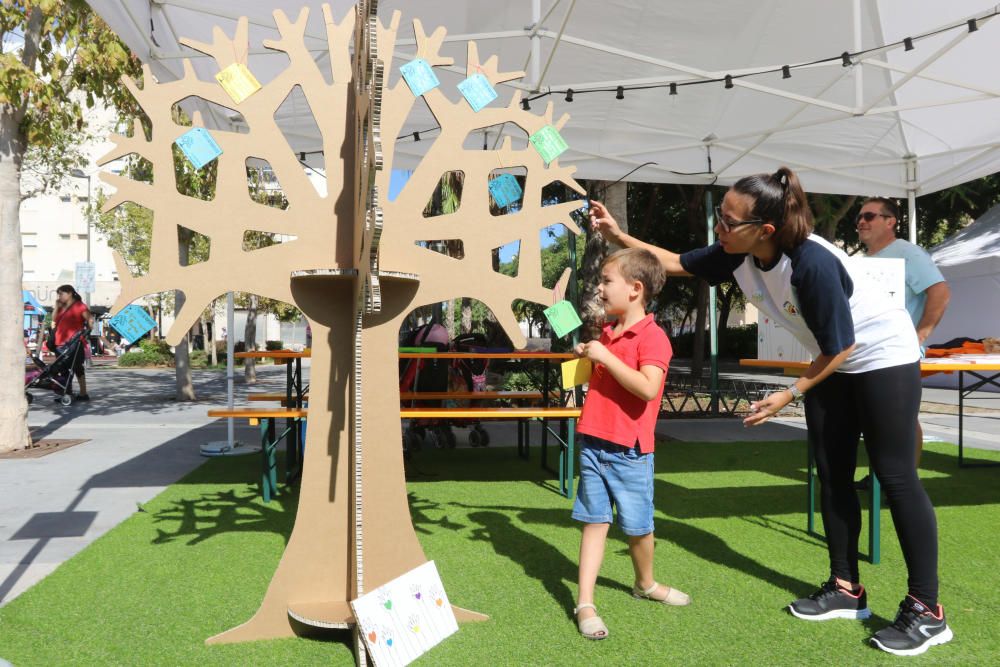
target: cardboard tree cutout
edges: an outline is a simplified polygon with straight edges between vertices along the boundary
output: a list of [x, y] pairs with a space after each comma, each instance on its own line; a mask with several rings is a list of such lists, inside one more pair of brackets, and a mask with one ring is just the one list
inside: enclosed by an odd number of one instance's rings
[[[115, 310], [144, 295], [176, 288], [186, 299], [166, 339], [176, 344], [210, 301], [229, 291], [249, 292], [295, 304], [310, 322], [313, 333], [309, 426], [296, 522], [285, 551], [258, 612], [248, 622], [207, 640], [214, 643], [290, 636], [308, 627], [351, 628], [350, 600], [426, 562], [409, 516], [402, 457], [397, 364], [385, 362], [395, 358], [399, 329], [407, 313], [418, 306], [467, 296], [486, 303], [517, 347], [525, 343], [510, 305], [516, 298], [551, 304], [552, 291], [542, 286], [540, 229], [559, 222], [579, 234], [569, 214], [579, 202], [541, 207], [542, 186], [558, 180], [583, 193], [570, 168], [544, 161], [536, 149], [513, 150], [508, 137], [497, 151], [466, 150], [461, 146], [471, 131], [510, 122], [532, 135], [547, 126], [563, 127], [567, 115], [553, 123], [551, 102], [542, 117], [521, 109], [519, 92], [506, 107], [474, 109], [466, 99], [449, 100], [437, 86], [422, 95], [442, 130], [398, 198], [386, 202], [395, 139], [417, 98], [403, 79], [383, 90], [387, 63], [391, 63], [400, 19], [396, 11], [387, 27], [376, 17], [376, 2], [368, 0], [335, 21], [327, 4], [323, 8], [333, 84], [327, 82], [304, 42], [308, 7], [292, 22], [281, 10], [273, 12], [280, 39], [263, 41], [265, 47], [286, 53], [290, 63], [281, 73], [237, 104], [219, 83], [199, 80], [187, 60], [183, 79], [160, 83], [145, 66], [142, 89], [126, 78], [125, 83], [153, 124], [149, 142], [137, 121], [133, 136], [111, 136], [117, 147], [102, 158], [102, 164], [133, 153], [152, 162], [155, 181], [150, 185], [107, 173], [101, 176], [118, 190], [105, 207], [106, 212], [129, 200], [155, 211], [149, 273], [132, 277], [121, 257], [115, 257], [123, 288]], [[188, 130], [172, 122], [171, 106], [190, 96], [239, 111], [249, 132], [211, 131], [221, 151], [215, 197], [207, 202], [180, 194], [174, 184], [171, 144]], [[275, 111], [298, 86], [321, 129], [329, 196], [319, 196], [275, 122]], [[522, 209], [514, 215], [490, 215], [488, 176], [501, 166], [527, 169]], [[214, 58], [220, 70], [246, 64], [248, 25], [244, 16], [231, 39], [216, 26], [212, 43], [181, 42]], [[248, 193], [246, 167], [248, 158], [268, 160], [290, 204], [283, 210], [253, 202]], [[444, 172], [461, 169], [465, 176], [460, 210], [448, 215], [424, 219], [422, 213]], [[176, 227], [180, 225], [210, 238], [210, 259], [194, 265], [179, 265]], [[417, 56], [433, 67], [454, 63], [439, 53], [446, 32], [442, 27], [427, 36], [419, 20], [413, 20]], [[469, 42], [467, 76], [482, 75], [491, 86], [523, 76], [523, 72], [499, 73], [495, 57], [481, 64], [475, 44]], [[521, 244], [517, 277], [502, 276], [491, 269], [492, 250], [516, 240]], [[243, 249], [244, 234], [251, 231], [291, 236], [295, 239], [257, 250]], [[425, 240], [461, 240], [465, 256], [449, 257], [418, 245]], [[485, 617], [456, 608], [459, 621]], [[561, 293], [569, 276], [568, 268], [555, 291]]]

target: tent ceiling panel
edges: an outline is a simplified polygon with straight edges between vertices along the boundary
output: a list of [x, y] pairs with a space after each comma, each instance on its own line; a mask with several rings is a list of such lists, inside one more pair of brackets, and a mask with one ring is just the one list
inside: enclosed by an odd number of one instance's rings
[[[515, 89], [553, 94], [530, 102], [539, 114], [552, 101], [557, 117], [566, 111], [573, 117], [563, 132], [571, 150], [560, 161], [578, 165], [578, 178], [616, 179], [645, 162], [654, 161], [631, 175], [632, 180], [729, 184], [741, 176], [786, 164], [800, 171], [805, 186], [812, 191], [905, 196], [908, 189], [922, 195], [1000, 170], [1000, 85], [993, 72], [1000, 57], [1000, 18], [988, 18], [996, 4], [980, 0], [860, 0], [856, 3], [789, 0], [748, 3], [707, 0], [697, 3], [657, 0], [542, 0], [536, 39], [541, 56], [532, 64], [532, 1], [381, 0], [380, 13], [385, 21], [396, 8], [404, 12], [393, 70], [413, 55], [411, 19], [418, 16], [428, 30], [443, 24], [450, 33], [444, 52], [456, 58], [455, 66], [437, 73], [450, 97], [464, 74], [466, 38], [476, 38], [482, 58], [499, 55], [502, 70], [527, 70], [525, 79], [500, 86], [498, 104], [507, 103]], [[213, 61], [178, 43], [180, 37], [211, 42], [212, 25], [232, 34], [239, 15], [250, 17], [249, 67], [265, 83], [282, 71], [286, 56], [268, 52], [261, 42], [277, 37], [271, 13], [276, 7], [295, 17], [303, 4], [311, 8], [307, 31], [322, 69], [325, 64], [325, 33], [320, 0], [217, 0], [209, 4], [192, 0], [88, 0], [140, 58], [151, 64], [157, 77], [167, 80], [180, 77], [183, 57], [190, 57], [201, 78], [210, 79], [217, 71]], [[412, 142], [411, 133], [435, 127], [436, 121], [425, 111], [412, 113], [397, 145], [397, 168], [417, 163], [428, 142]], [[960, 27], [916, 40], [912, 52], [896, 46], [854, 58], [854, 66], [843, 67], [838, 54], [876, 47], [948, 26]], [[624, 100], [615, 100], [616, 85], [694, 83], [734, 74], [733, 90], [718, 82], [680, 86], [675, 96], [665, 88], [626, 91]], [[287, 117], [296, 150], [320, 151], [320, 135], [293, 117]], [[743, 73], [831, 58], [835, 60], [793, 69], [791, 79], [776, 73], [737, 78]], [[220, 127], [232, 121], [225, 114], [205, 115], [208, 126]], [[331, 0], [334, 16], [345, 16], [353, 2]], [[972, 16], [983, 17], [972, 34], [963, 23]], [[567, 85], [577, 90], [572, 103], [564, 100]], [[609, 88], [604, 92], [584, 93], [589, 88]]]

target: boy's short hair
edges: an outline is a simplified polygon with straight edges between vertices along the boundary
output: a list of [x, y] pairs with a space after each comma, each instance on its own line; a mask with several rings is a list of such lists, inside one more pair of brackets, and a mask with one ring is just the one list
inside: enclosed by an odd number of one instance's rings
[[628, 281], [638, 281], [642, 283], [644, 292], [644, 304], [648, 304], [651, 299], [662, 290], [666, 279], [665, 272], [661, 263], [651, 251], [641, 248], [624, 248], [613, 253], [606, 257], [602, 263], [602, 268], [613, 264], [617, 265], [623, 277]]

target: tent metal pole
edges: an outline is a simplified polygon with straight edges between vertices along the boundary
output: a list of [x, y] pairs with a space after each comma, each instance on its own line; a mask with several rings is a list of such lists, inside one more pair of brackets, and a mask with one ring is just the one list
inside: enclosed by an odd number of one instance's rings
[[[231, 411], [234, 406], [234, 347], [235, 313], [234, 294], [231, 290], [227, 295], [227, 333], [226, 337], [227, 359], [227, 406]], [[227, 439], [230, 450], [235, 446], [234, 427], [234, 418], [227, 418]]]
[[915, 191], [911, 189], [907, 190], [908, 212], [909, 223], [908, 236], [910, 243], [917, 244], [917, 219], [916, 198]]
[[[854, 0], [852, 6], [853, 32], [853, 49], [856, 54], [863, 50], [862, 43], [862, 17], [861, 0]], [[864, 102], [864, 92], [863, 67], [859, 65], [851, 68], [854, 76], [855, 92], [855, 108], [861, 108]]]
[[531, 25], [533, 33], [530, 39], [530, 60], [529, 65], [530, 87], [532, 91], [537, 92], [540, 78], [541, 38], [538, 34], [538, 29], [541, 18], [541, 0], [532, 0], [531, 5]]
[[[717, 414], [719, 410], [719, 396], [718, 391], [719, 387], [718, 366], [718, 340], [716, 302], [716, 293], [718, 289], [714, 286], [709, 286], [709, 314], [708, 312], [710, 343], [710, 388], [711, 392], [710, 405], [710, 413]], [[715, 224], [712, 192], [710, 188], [706, 188], [705, 195], [706, 224], [708, 245], [714, 244], [715, 240], [714, 228]]]

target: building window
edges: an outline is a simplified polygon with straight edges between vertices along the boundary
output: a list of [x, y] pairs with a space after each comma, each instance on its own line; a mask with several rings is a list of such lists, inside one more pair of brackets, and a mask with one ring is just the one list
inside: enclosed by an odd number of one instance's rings
[[77, 239], [80, 240], [87, 240], [89, 236], [89, 234], [85, 233], [83, 234], [77, 234]]
[[66, 233], [60, 233], [58, 237], [62, 240], [69, 240], [71, 236], [70, 234]]
[[22, 233], [22, 243], [23, 247], [37, 247], [37, 233]]

